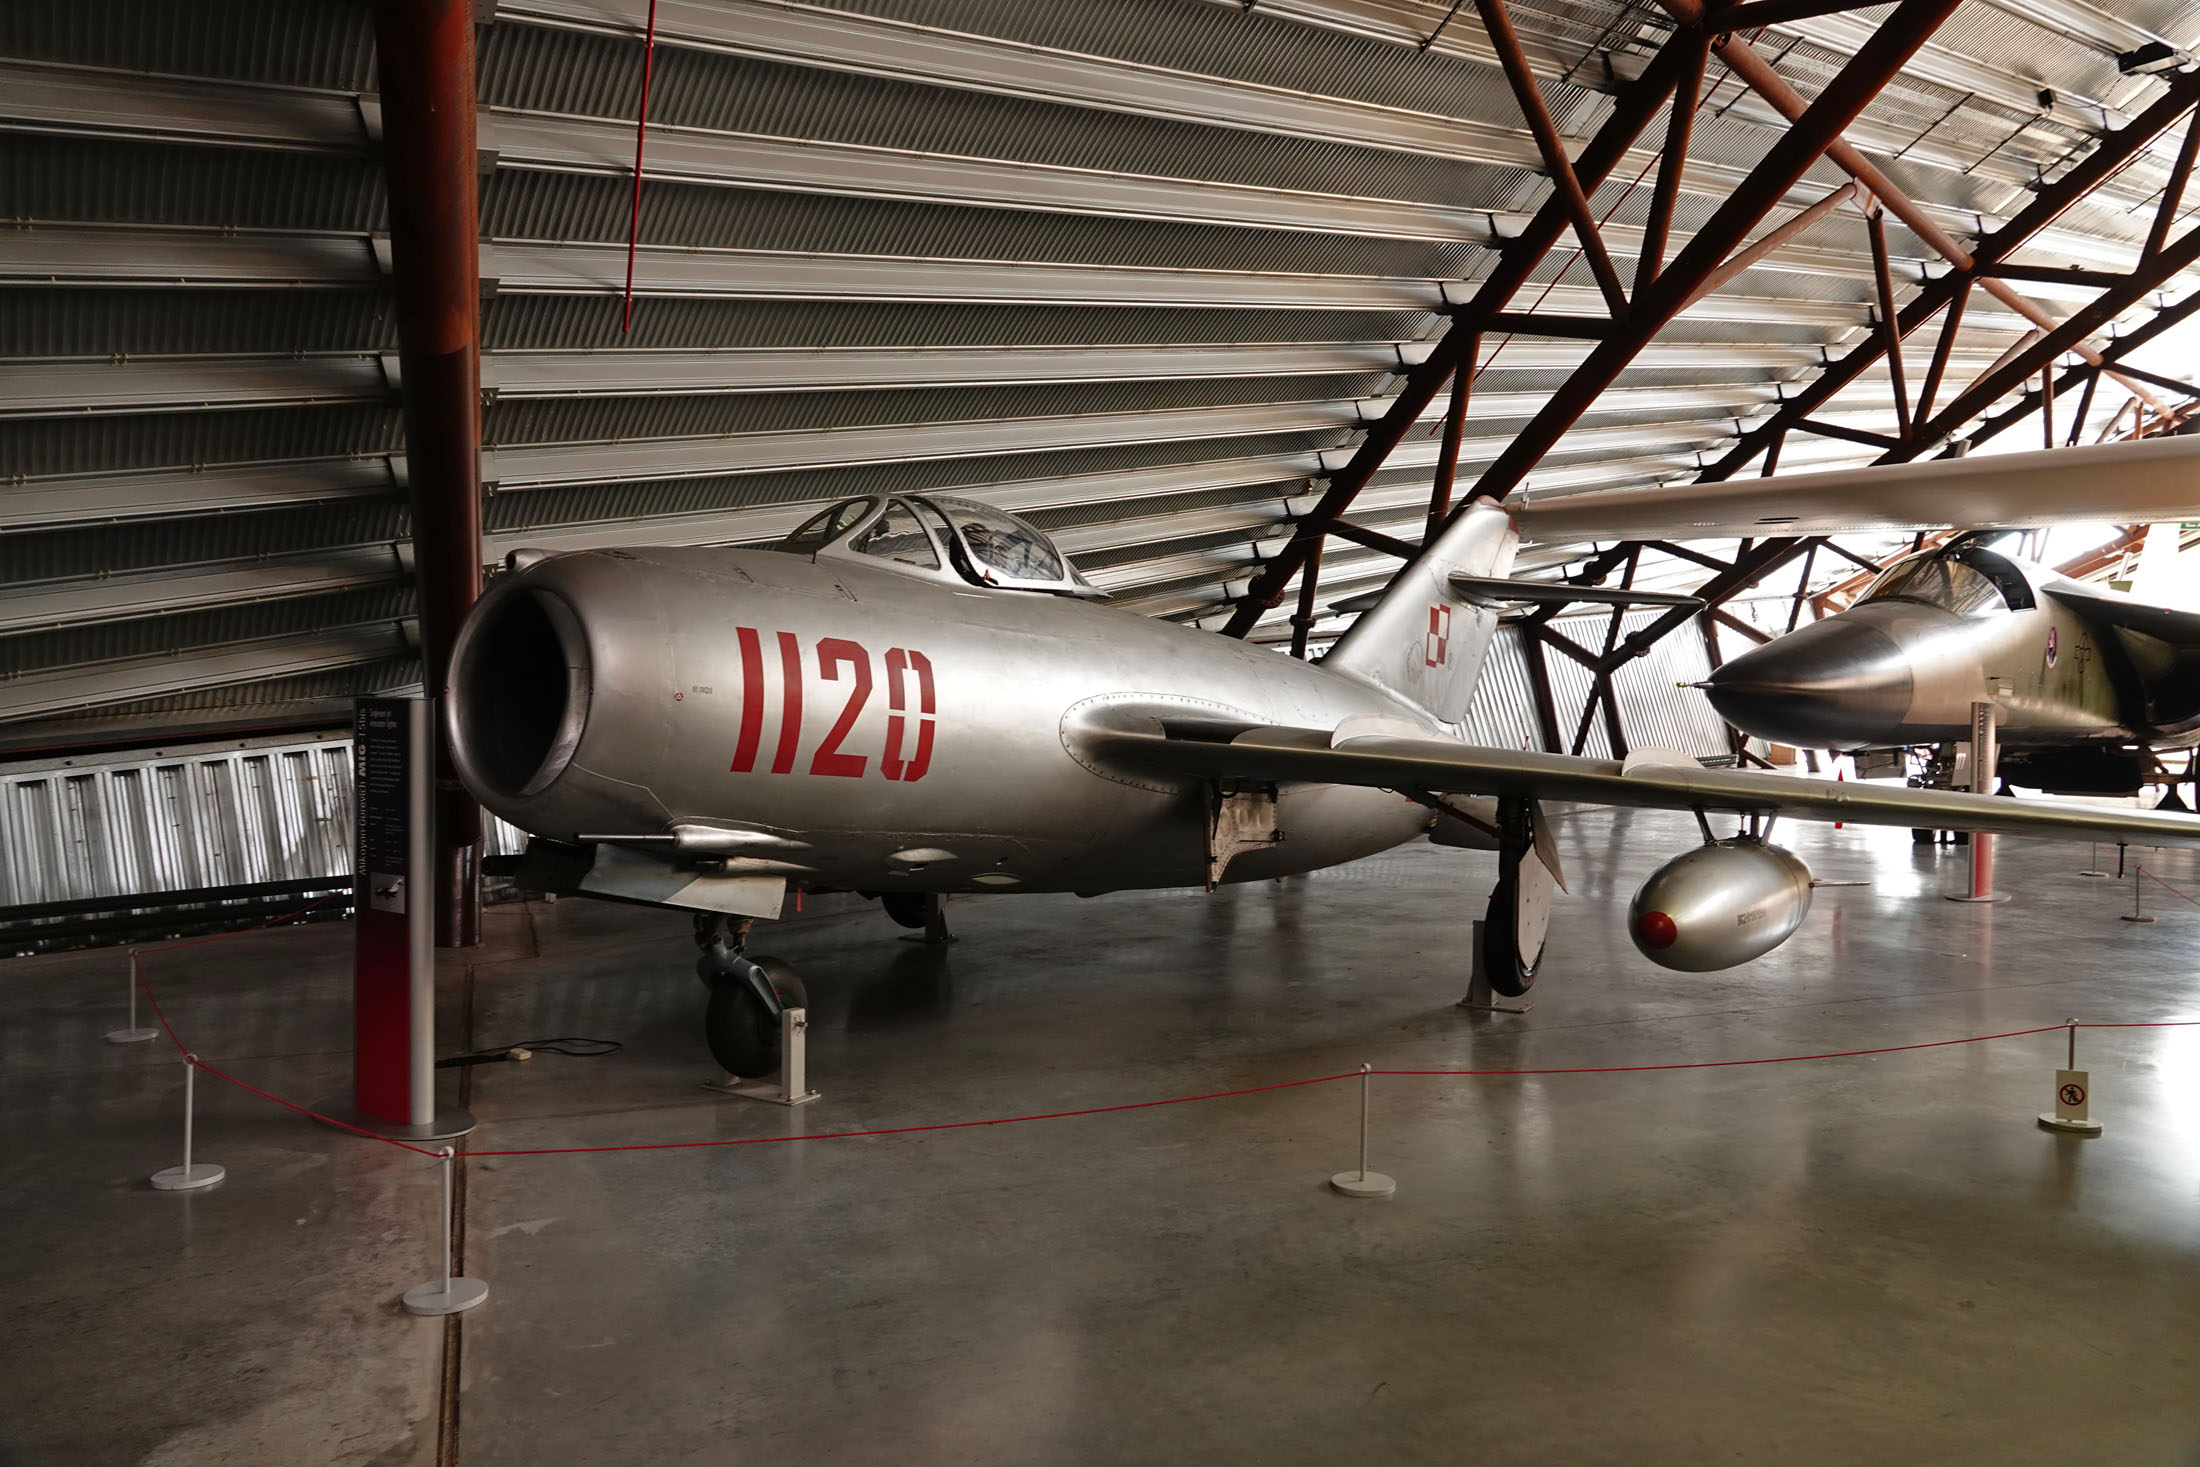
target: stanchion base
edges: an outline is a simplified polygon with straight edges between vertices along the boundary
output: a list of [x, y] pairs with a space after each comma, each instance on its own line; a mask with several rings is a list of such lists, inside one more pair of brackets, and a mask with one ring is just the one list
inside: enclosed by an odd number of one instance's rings
[[782, 1085], [776, 1082], [743, 1080], [738, 1077], [729, 1077], [721, 1081], [705, 1082], [703, 1088], [717, 1094], [767, 1102], [789, 1107], [802, 1105], [821, 1099], [821, 1092], [812, 1089], [790, 1097]]
[[435, 1280], [413, 1287], [402, 1296], [401, 1305], [408, 1314], [432, 1317], [454, 1314], [469, 1310], [484, 1302], [488, 1294], [488, 1285], [482, 1280], [455, 1276], [447, 1281]]
[[392, 1123], [360, 1111], [348, 1097], [324, 1101], [313, 1108], [318, 1115], [343, 1124], [337, 1128], [353, 1127], [380, 1137], [402, 1141], [429, 1141], [450, 1139], [470, 1134], [479, 1123], [469, 1111], [456, 1108], [439, 1108], [432, 1122], [424, 1125], [405, 1125]]
[[2009, 893], [1995, 893], [1981, 896], [1966, 894], [1948, 894], [1945, 899], [1956, 902], [1971, 904], [1996, 904], [2005, 903], [2013, 899], [2013, 895]]
[[1386, 1198], [1395, 1194], [1396, 1181], [1387, 1175], [1371, 1171], [1363, 1172], [1356, 1170], [1334, 1174], [1328, 1184], [1341, 1195], [1357, 1198]]
[[2085, 870], [2076, 874], [2081, 878], [2109, 878], [2112, 873], [2099, 870]]
[[104, 1037], [107, 1043], [119, 1045], [152, 1041], [159, 1036], [159, 1030], [140, 1026], [139, 1028], [120, 1028], [106, 1033]]
[[2050, 1112], [2038, 1114], [2038, 1124], [2044, 1129], [2076, 1135], [2098, 1135], [2102, 1133], [2103, 1127], [2101, 1122], [2088, 1119], [2066, 1119]]
[[219, 1165], [204, 1163], [195, 1163], [189, 1167], [170, 1167], [155, 1173], [148, 1180], [154, 1189], [166, 1191], [192, 1190], [210, 1186], [222, 1181], [226, 1174], [225, 1169]]
[[2156, 917], [2149, 915], [2122, 914], [2119, 920], [2140, 924], [2152, 924], [2157, 921]]
[[1525, 1014], [1533, 1010], [1534, 1004], [1512, 1005], [1475, 1001], [1470, 998], [1463, 998], [1457, 1002], [1456, 1007], [1479, 1012], [1518, 1014]]

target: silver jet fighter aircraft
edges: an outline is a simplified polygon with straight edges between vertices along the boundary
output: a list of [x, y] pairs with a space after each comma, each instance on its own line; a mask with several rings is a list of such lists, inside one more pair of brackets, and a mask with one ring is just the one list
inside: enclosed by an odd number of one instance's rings
[[[856, 498], [823, 512], [775, 549], [626, 549], [543, 556], [521, 552], [475, 608], [459, 639], [444, 707], [458, 770], [485, 807], [534, 835], [520, 882], [695, 910], [711, 996], [705, 1032], [720, 1064], [739, 1075], [775, 1067], [779, 1011], [800, 989], [784, 966], [742, 951], [749, 919], [776, 916], [788, 888], [863, 890], [903, 904], [932, 892], [1106, 892], [1275, 878], [1343, 863], [1422, 836], [1499, 855], [1482, 954], [1496, 989], [1520, 993], [1536, 978], [1558, 866], [1541, 803], [1554, 800], [1695, 810], [1707, 840], [1657, 873], [1637, 896], [1629, 928], [1645, 954], [1686, 971], [1725, 967], [1770, 949], [1796, 928], [1810, 904], [1808, 872], [1762, 836], [1774, 815], [2200, 846], [2200, 822], [2154, 812], [2088, 809], [1708, 769], [1681, 755], [1595, 760], [1477, 747], [1461, 737], [1518, 537], [1503, 508], [1468, 505], [1318, 664], [1102, 605], [1048, 539], [1019, 519], [980, 504], [916, 496]], [[1739, 814], [1745, 831], [1720, 841], [1704, 816]]]

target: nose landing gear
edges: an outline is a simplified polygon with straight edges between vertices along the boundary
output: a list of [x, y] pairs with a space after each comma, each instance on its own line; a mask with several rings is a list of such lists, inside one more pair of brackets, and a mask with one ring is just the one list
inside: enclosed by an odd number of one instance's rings
[[705, 1039], [717, 1063], [729, 1073], [742, 1078], [758, 1078], [777, 1073], [781, 1065], [781, 1011], [807, 1006], [805, 986], [787, 963], [772, 957], [750, 958], [743, 949], [751, 920], [722, 914], [697, 914], [693, 928], [700, 954], [696, 971], [710, 993], [705, 1019]]

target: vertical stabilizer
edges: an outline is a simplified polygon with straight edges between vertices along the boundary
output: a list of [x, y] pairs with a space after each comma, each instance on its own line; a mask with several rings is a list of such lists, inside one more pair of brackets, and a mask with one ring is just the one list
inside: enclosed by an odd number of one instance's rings
[[1467, 601], [1451, 587], [1452, 576], [1507, 577], [1519, 537], [1506, 511], [1490, 501], [1474, 501], [1461, 511], [1432, 545], [1406, 566], [1377, 603], [1362, 614], [1323, 660], [1324, 667], [1361, 677], [1400, 694], [1449, 724], [1464, 724], [1495, 631], [1496, 613]]
[[2176, 523], [2159, 523], [2149, 527], [2134, 569], [2128, 594], [2137, 600], [2177, 610], [2200, 611], [2200, 587], [2193, 584], [2196, 578], [2189, 573], [2190, 562], [2184, 562], [2180, 550], [2182, 526]]

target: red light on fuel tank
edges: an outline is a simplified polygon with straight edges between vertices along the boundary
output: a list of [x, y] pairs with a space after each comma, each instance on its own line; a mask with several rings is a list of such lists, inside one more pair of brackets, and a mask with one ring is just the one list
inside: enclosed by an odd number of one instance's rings
[[1641, 943], [1647, 948], [1662, 950], [1668, 948], [1678, 939], [1678, 929], [1672, 918], [1664, 912], [1652, 910], [1641, 914], [1637, 921], [1637, 935]]

